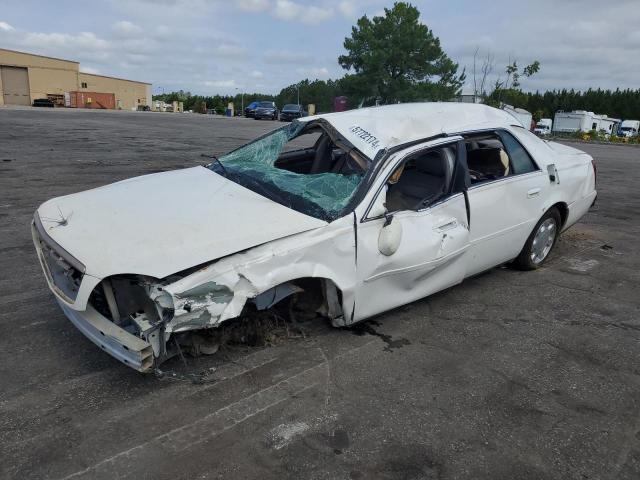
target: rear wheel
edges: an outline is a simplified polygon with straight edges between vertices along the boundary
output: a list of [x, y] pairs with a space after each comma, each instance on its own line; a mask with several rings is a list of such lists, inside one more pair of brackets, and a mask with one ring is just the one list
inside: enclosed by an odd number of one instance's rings
[[561, 224], [561, 218], [560, 214], [556, 208], [550, 208], [543, 216], [536, 225], [524, 246], [521, 252], [514, 262], [514, 266], [522, 270], [533, 270], [539, 268], [548, 257], [558, 238]]

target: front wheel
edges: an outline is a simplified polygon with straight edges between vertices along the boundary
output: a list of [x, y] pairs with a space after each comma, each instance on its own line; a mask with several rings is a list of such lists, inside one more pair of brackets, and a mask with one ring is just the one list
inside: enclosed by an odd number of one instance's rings
[[523, 270], [533, 270], [539, 268], [548, 257], [558, 238], [561, 224], [561, 218], [560, 214], [556, 208], [550, 208], [543, 216], [536, 225], [519, 255], [513, 263], [516, 268]]

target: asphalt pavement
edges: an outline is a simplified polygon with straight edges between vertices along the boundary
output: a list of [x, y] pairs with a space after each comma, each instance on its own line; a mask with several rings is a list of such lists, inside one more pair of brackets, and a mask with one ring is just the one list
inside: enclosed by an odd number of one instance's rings
[[640, 251], [640, 147], [579, 144], [597, 159], [599, 196], [596, 208], [562, 236], [550, 261], [536, 272], [521, 272], [502, 266], [433, 296], [379, 316], [359, 328], [338, 330], [321, 321], [309, 325], [306, 336], [297, 335], [268, 348], [235, 347], [218, 356], [167, 361], [164, 376], [141, 375], [100, 351], [65, 318], [47, 288], [31, 242], [29, 225], [34, 210], [44, 200], [142, 174], [206, 163], [200, 154], [221, 154], [279, 125], [275, 122], [185, 114], [0, 108], [0, 478], [278, 479], [640, 479]]

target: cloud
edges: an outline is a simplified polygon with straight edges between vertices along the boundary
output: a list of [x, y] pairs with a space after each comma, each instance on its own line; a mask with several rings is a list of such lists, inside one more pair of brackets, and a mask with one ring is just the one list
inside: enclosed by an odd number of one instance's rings
[[[343, 53], [342, 42], [357, 17], [393, 4], [392, 0], [202, 0], [110, 0], [99, 16], [89, 16], [84, 10], [66, 9], [65, 22], [50, 24], [39, 18], [28, 19], [29, 10], [45, 10], [49, 3], [44, 0], [9, 2], [0, 14], [0, 47], [80, 61], [82, 69], [96, 70], [104, 74], [152, 82], [168, 91], [183, 89], [198, 93], [228, 93], [240, 83], [272, 94], [304, 77], [324, 78], [341, 74], [336, 58]], [[521, 79], [524, 90], [560, 88], [637, 88], [640, 75], [640, 11], [637, 0], [621, 0], [604, 4], [596, 0], [539, 0], [535, 3], [494, 0], [491, 9], [479, 8], [470, 0], [436, 3], [432, 0], [415, 0], [425, 22], [440, 38], [443, 49], [455, 61], [467, 67], [467, 85], [471, 84], [471, 64], [476, 46], [495, 55], [496, 66], [489, 85], [502, 73], [510, 57], [517, 59], [520, 67], [537, 59], [541, 61], [541, 72], [529, 79]], [[322, 29], [309, 27], [320, 23]]]
[[129, 21], [123, 20], [117, 22], [113, 25], [113, 29], [118, 35], [127, 36], [138, 35], [142, 32], [142, 28]]
[[350, 0], [345, 0], [338, 3], [338, 9], [342, 15], [348, 18], [352, 18], [356, 12], [356, 5], [354, 1]]
[[325, 79], [329, 78], [330, 74], [329, 70], [325, 67], [314, 67], [312, 68], [299, 68], [296, 70], [298, 74], [304, 77], [315, 79]]
[[80, 71], [84, 73], [92, 74], [96, 75], [100, 75], [102, 72], [98, 69], [83, 65], [83, 66], [80, 67]]
[[312, 5], [305, 5], [289, 0], [276, 0], [275, 6], [273, 10], [273, 15], [280, 20], [289, 21], [299, 20], [308, 24], [314, 24], [322, 22], [329, 18], [333, 15], [333, 10], [330, 8], [323, 8]]
[[246, 57], [247, 53], [247, 49], [244, 47], [239, 45], [227, 43], [224, 43], [217, 46], [214, 50], [218, 57], [233, 58], [242, 58]]
[[[472, 85], [473, 52], [476, 46], [481, 47], [481, 56], [489, 52], [495, 54], [495, 69], [488, 83], [491, 87], [499, 76], [504, 80], [506, 63], [516, 59], [520, 68], [538, 59], [541, 63], [541, 71], [533, 77], [521, 79], [522, 88], [528, 91], [569, 88], [581, 89], [594, 88], [638, 88], [636, 80], [640, 74], [640, 56], [636, 55], [639, 44], [634, 44], [634, 34], [640, 21], [640, 10], [629, 6], [638, 4], [624, 0], [611, 4], [604, 4], [589, 0], [584, 3], [540, 0], [536, 4], [522, 4], [501, 22], [494, 22], [491, 12], [479, 13], [474, 22], [468, 22], [465, 26], [465, 35], [461, 36], [455, 26], [459, 19], [452, 16], [450, 22], [428, 23], [437, 34], [442, 32], [440, 38], [444, 49], [454, 60], [467, 68], [467, 86]], [[504, 11], [512, 5], [506, 0], [497, 0], [496, 10]], [[535, 30], [535, 37], [528, 33]], [[487, 29], [490, 21], [493, 28]]]
[[261, 12], [267, 10], [270, 6], [269, 0], [236, 0], [235, 5], [241, 10], [249, 12]]
[[203, 85], [207, 87], [222, 88], [234, 88], [236, 85], [235, 80], [231, 79], [227, 80], [222, 80], [206, 81], [202, 82]]
[[54, 33], [28, 32], [24, 38], [24, 44], [29, 47], [50, 51], [53, 49], [63, 49], [70, 52], [83, 50], [86, 51], [106, 51], [112, 46], [110, 42], [99, 37], [94, 32], [81, 32], [78, 34]]
[[311, 60], [312, 57], [306, 53], [301, 53], [293, 52], [286, 50], [270, 50], [265, 53], [264, 58], [265, 63], [274, 64], [308, 64]]

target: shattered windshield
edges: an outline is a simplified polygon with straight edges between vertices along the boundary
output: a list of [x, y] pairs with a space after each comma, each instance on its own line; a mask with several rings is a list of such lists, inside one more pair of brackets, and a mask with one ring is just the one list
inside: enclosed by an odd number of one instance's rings
[[368, 160], [353, 148], [332, 137], [320, 127], [298, 122], [294, 122], [223, 156], [209, 166], [212, 170], [249, 189], [283, 205], [311, 216], [331, 221], [339, 216], [355, 192], [369, 166]]

